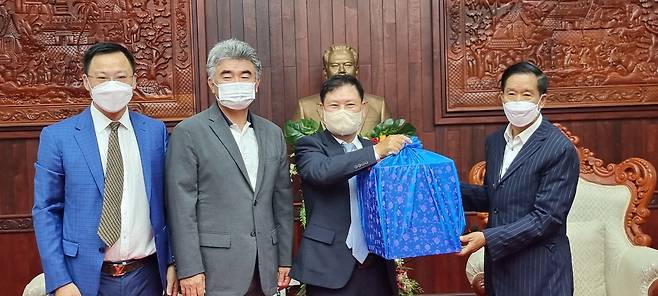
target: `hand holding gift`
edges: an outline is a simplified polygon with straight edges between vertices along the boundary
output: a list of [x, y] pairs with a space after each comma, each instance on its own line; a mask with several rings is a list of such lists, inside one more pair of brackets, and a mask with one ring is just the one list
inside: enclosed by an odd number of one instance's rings
[[380, 158], [380, 159], [390, 155], [396, 154], [403, 148], [405, 144], [411, 143], [410, 138], [404, 135], [396, 134], [398, 135], [392, 135], [383, 137], [383, 139], [378, 144], [374, 145], [375, 151]]

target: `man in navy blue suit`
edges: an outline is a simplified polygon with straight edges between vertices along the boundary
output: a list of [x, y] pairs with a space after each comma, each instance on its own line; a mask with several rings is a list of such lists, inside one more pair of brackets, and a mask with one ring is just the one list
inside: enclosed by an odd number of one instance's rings
[[542, 117], [540, 110], [546, 103], [547, 78], [539, 68], [527, 62], [521, 62], [506, 68], [501, 79], [501, 101], [509, 124], [488, 137], [485, 144], [486, 168], [483, 186], [461, 184], [464, 209], [470, 211], [488, 211], [489, 215], [487, 228], [480, 232], [472, 232], [460, 238], [465, 245], [459, 255], [467, 255], [485, 246], [485, 288], [488, 295], [508, 296], [521, 295], [573, 295], [573, 279], [570, 247], [566, 232], [566, 219], [574, 199], [579, 175], [579, 158], [574, 146], [556, 127]]
[[358, 136], [366, 116], [367, 107], [362, 86], [356, 78], [346, 75], [335, 75], [322, 84], [320, 95], [322, 106], [321, 118], [326, 129], [298, 140], [295, 151], [298, 171], [301, 177], [307, 216], [307, 221], [298, 252], [293, 262], [291, 276], [307, 285], [307, 295], [314, 296], [353, 295], [374, 296], [398, 295], [394, 262], [370, 253], [367, 247], [361, 223], [356, 182], [356, 174], [372, 166], [380, 159], [396, 153], [410, 140], [404, 135], [391, 135], [377, 144]]
[[128, 110], [127, 105], [132, 97], [136, 82], [134, 57], [125, 47], [114, 43], [98, 43], [85, 52], [83, 82], [92, 99], [91, 106], [78, 115], [44, 128], [41, 134], [37, 160], [35, 166], [33, 219], [37, 243], [45, 276], [47, 292], [57, 296], [72, 295], [162, 295], [165, 286], [167, 296], [177, 293], [177, 282], [170, 252], [168, 231], [164, 216], [164, 173], [167, 132], [163, 122]]

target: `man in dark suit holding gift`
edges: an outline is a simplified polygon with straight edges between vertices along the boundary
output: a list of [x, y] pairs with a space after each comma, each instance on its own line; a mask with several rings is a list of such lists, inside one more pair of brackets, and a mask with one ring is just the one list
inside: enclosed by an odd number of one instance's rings
[[574, 146], [559, 130], [548, 121], [543, 119], [540, 110], [544, 105], [548, 81], [543, 72], [535, 66], [525, 61], [506, 68], [501, 79], [501, 99], [504, 111], [510, 123], [487, 138], [485, 146], [486, 160], [486, 171], [483, 186], [462, 184], [464, 210], [479, 211], [488, 211], [490, 215], [487, 228], [480, 232], [474, 232], [461, 237], [464, 246], [461, 255], [469, 254], [481, 247], [485, 246], [485, 288], [488, 295], [572, 295], [574, 290], [569, 241], [566, 235], [566, 219], [575, 196], [579, 173], [579, 158]]
[[391, 135], [375, 145], [370, 141], [357, 136], [367, 112], [363, 89], [358, 80], [352, 76], [338, 75], [330, 78], [323, 83], [320, 93], [322, 107], [321, 118], [327, 130], [303, 138], [298, 141], [295, 152], [298, 171], [301, 177], [306, 208], [307, 222], [298, 253], [293, 262], [291, 276], [307, 285], [308, 296], [331, 295], [397, 295], [397, 289], [394, 262], [373, 254], [369, 254], [362, 228], [357, 197], [356, 176], [360, 171], [368, 168], [376, 163], [378, 159], [397, 153], [409, 139], [402, 135]]

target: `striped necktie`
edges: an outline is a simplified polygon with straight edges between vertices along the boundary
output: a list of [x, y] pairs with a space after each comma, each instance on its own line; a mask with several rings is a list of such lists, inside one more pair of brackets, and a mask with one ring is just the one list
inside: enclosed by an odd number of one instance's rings
[[111, 131], [109, 137], [104, 191], [103, 198], [103, 207], [99, 227], [97, 232], [99, 236], [107, 246], [112, 246], [119, 238], [121, 230], [121, 206], [123, 191], [124, 172], [122, 156], [119, 144], [118, 134], [119, 122], [112, 122], [110, 125]]

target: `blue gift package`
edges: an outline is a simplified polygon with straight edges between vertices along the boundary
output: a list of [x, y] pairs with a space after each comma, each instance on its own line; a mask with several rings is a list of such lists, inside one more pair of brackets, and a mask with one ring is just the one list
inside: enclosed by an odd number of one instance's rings
[[386, 157], [368, 170], [361, 172], [357, 177], [362, 224], [369, 251], [388, 259], [394, 259], [459, 252], [461, 248], [459, 237], [463, 232], [465, 225], [458, 174], [452, 159], [424, 149], [417, 137], [412, 137], [412, 143], [405, 146], [397, 155]]

